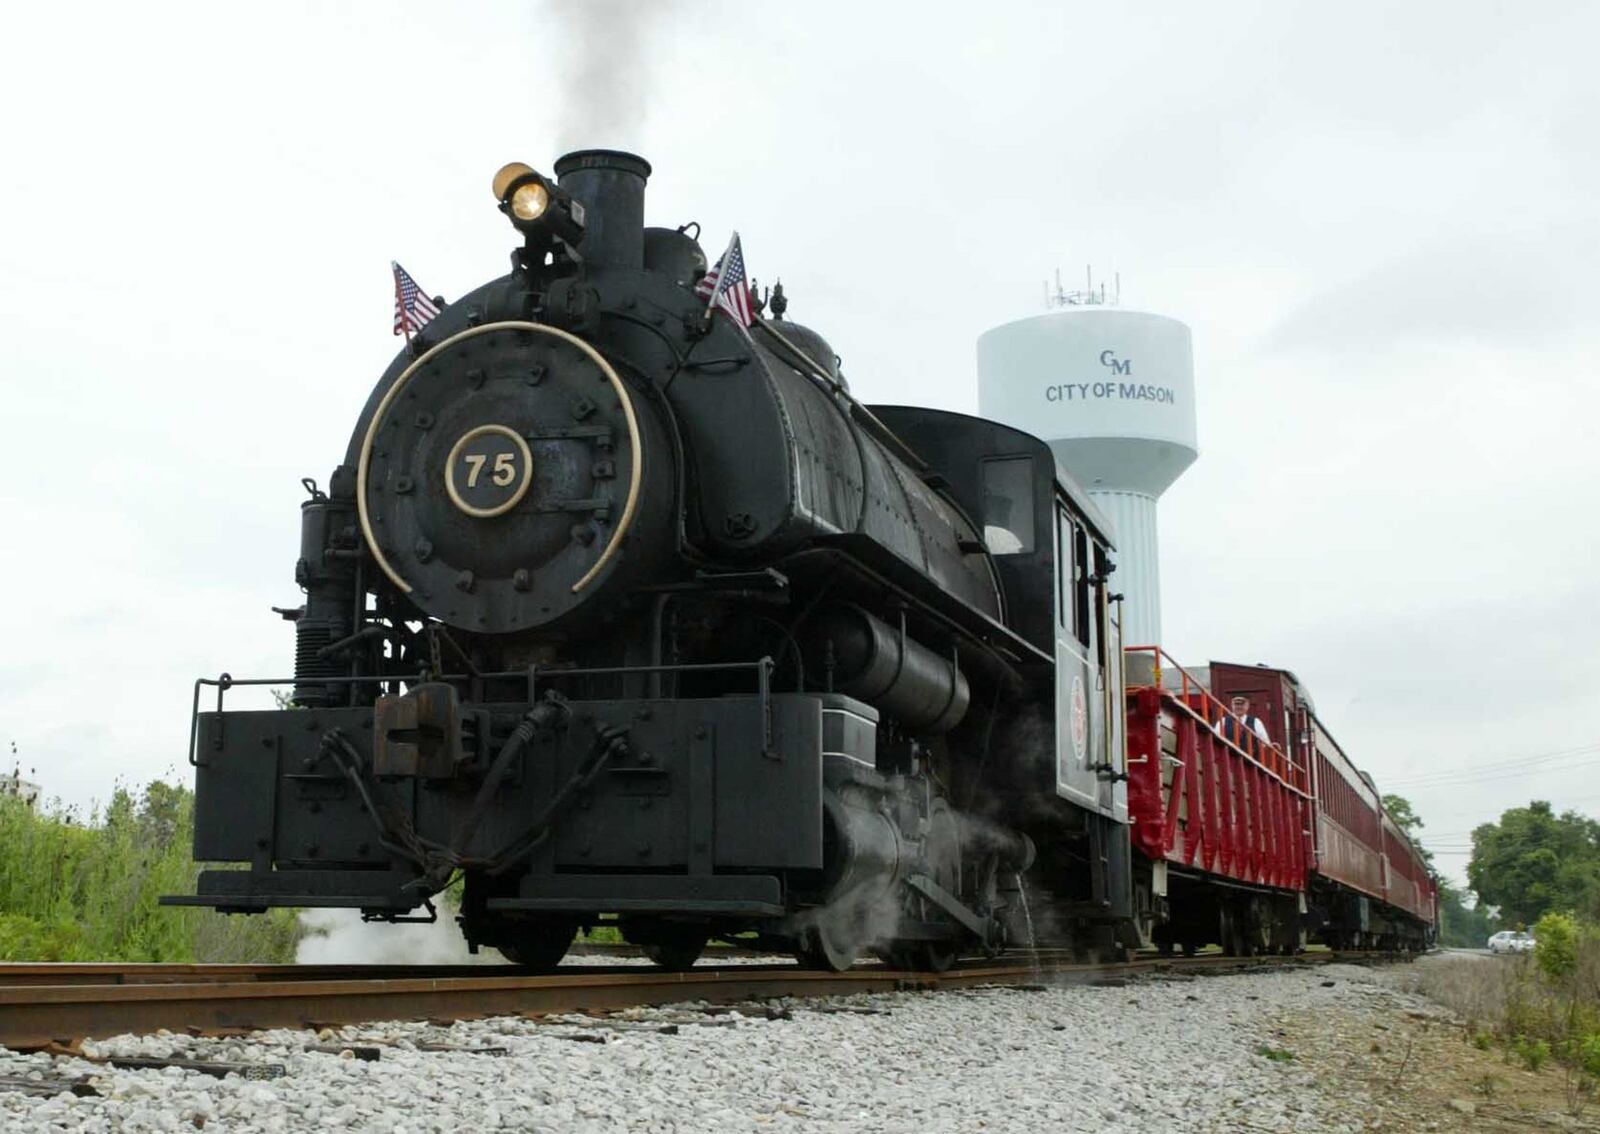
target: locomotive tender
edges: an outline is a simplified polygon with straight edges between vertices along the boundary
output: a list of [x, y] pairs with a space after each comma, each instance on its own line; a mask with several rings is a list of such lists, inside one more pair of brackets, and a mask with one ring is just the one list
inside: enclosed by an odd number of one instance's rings
[[[1172, 798], [1171, 775], [1151, 788], [1127, 758], [1139, 698], [1125, 689], [1109, 526], [1038, 439], [961, 413], [857, 403], [823, 337], [774, 311], [750, 328], [708, 312], [694, 290], [708, 263], [691, 230], [644, 226], [647, 163], [632, 154], [592, 149], [560, 158], [554, 181], [515, 163], [494, 178], [495, 200], [522, 236], [508, 273], [451, 303], [399, 354], [372, 391], [325, 490], [308, 479], [296, 581], [293, 705], [274, 711], [223, 711], [229, 677], [198, 683], [190, 760], [196, 767], [195, 859], [249, 866], [201, 873], [197, 893], [167, 900], [243, 913], [279, 906], [352, 906], [372, 919], [405, 920], [459, 876], [464, 936], [533, 968], [558, 963], [579, 929], [609, 919], [661, 965], [689, 966], [710, 939], [749, 931], [819, 967], [842, 968], [866, 951], [908, 967], [937, 968], [1038, 931], [1085, 951], [1216, 940], [1203, 920], [1252, 928], [1223, 943], [1241, 949], [1297, 944], [1317, 918], [1306, 867], [1240, 880], [1207, 843], [1188, 855], [1131, 838], [1130, 801]], [[1165, 694], [1165, 712], [1207, 720], [1207, 694]], [[1171, 805], [1176, 829], [1202, 814], [1199, 794]], [[217, 710], [198, 713], [201, 685], [217, 687]], [[1163, 769], [1175, 756], [1147, 751], [1144, 765]], [[1228, 759], [1268, 760], [1222, 742]], [[1283, 845], [1311, 832], [1278, 824]]]

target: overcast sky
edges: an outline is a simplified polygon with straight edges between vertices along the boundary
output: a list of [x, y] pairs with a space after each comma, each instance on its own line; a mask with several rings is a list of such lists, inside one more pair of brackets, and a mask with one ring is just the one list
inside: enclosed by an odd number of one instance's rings
[[113, 784], [182, 771], [191, 680], [200, 673], [276, 675], [292, 670], [292, 629], [267, 607], [294, 604], [300, 476], [325, 480], [392, 352], [390, 259], [449, 299], [504, 271], [514, 236], [489, 199], [489, 176], [513, 158], [544, 168], [578, 144], [634, 148], [654, 164], [647, 214], [655, 224], [701, 221], [713, 246], [737, 226], [754, 276], [784, 281], [794, 317], [827, 333], [863, 399], [975, 410], [974, 339], [991, 325], [1042, 311], [1042, 282], [1054, 269], [1120, 271], [1125, 304], [1182, 318], [1194, 329], [1201, 458], [1161, 502], [1165, 644], [1183, 660], [1265, 661], [1297, 671], [1342, 744], [1381, 784], [1410, 795], [1441, 852], [1464, 850], [1471, 827], [1535, 796], [1600, 814], [1600, 617], [1596, 348], [1600, 343], [1600, 83], [1593, 60], [1600, 10], [1589, 4], [998, 4], [724, 3], [586, 3], [591, 19], [532, 3], [26, 5], [9, 13], [0, 52], [6, 145], [0, 164], [1, 589], [0, 730], [49, 793], [83, 806]]

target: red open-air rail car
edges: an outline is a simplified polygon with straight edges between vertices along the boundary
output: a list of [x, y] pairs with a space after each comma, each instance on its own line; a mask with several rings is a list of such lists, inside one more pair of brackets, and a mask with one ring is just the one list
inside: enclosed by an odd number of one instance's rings
[[[1309, 697], [1291, 671], [1214, 662], [1200, 676], [1177, 665], [1157, 646], [1134, 646], [1127, 650], [1128, 799], [1133, 844], [1165, 879], [1169, 918], [1157, 937], [1162, 946], [1192, 949], [1218, 937], [1229, 952], [1290, 951], [1312, 936], [1336, 947], [1417, 948], [1431, 941], [1436, 920], [1436, 887], [1424, 861], [1401, 829], [1384, 813], [1374, 782], [1354, 766], [1317, 717]], [[1272, 739], [1268, 743], [1247, 731], [1237, 743], [1224, 739], [1217, 727], [1227, 714], [1223, 702], [1236, 695], [1248, 696]]]

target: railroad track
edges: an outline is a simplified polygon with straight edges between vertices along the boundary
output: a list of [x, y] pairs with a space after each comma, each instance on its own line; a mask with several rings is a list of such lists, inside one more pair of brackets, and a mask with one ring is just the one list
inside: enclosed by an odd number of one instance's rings
[[510, 966], [47, 964], [0, 964], [0, 1045], [14, 1050], [71, 1047], [86, 1038], [164, 1030], [224, 1036], [272, 1027], [313, 1028], [386, 1019], [450, 1019], [610, 1010], [694, 1000], [727, 1003], [904, 990], [937, 990], [989, 985], [1016, 986], [1113, 981], [1140, 974], [1223, 972], [1370, 959], [1376, 955], [1327, 952], [1287, 957], [1238, 958], [1215, 955], [1186, 958], [1144, 958], [1121, 963], [1089, 964], [1031, 957], [968, 965], [940, 974], [906, 972], [867, 964], [842, 973], [809, 971], [787, 963], [702, 966], [681, 973], [651, 967], [573, 966], [551, 975], [527, 975]]

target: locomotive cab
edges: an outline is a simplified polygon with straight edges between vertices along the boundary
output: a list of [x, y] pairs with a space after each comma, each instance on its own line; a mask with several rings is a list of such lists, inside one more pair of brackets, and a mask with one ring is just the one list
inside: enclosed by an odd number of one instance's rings
[[1023, 696], [994, 742], [996, 793], [1008, 812], [1029, 816], [1025, 830], [1040, 848], [1040, 862], [1027, 881], [1057, 927], [1069, 928], [1073, 945], [1109, 947], [1111, 929], [1118, 928], [1126, 945], [1134, 891], [1128, 824], [1119, 595], [1113, 592], [1114, 548], [1109, 523], [1040, 439], [1002, 424], [952, 412], [910, 407], [874, 406], [873, 411], [927, 461], [963, 507], [978, 518], [1004, 588], [1008, 625], [1036, 650]]

